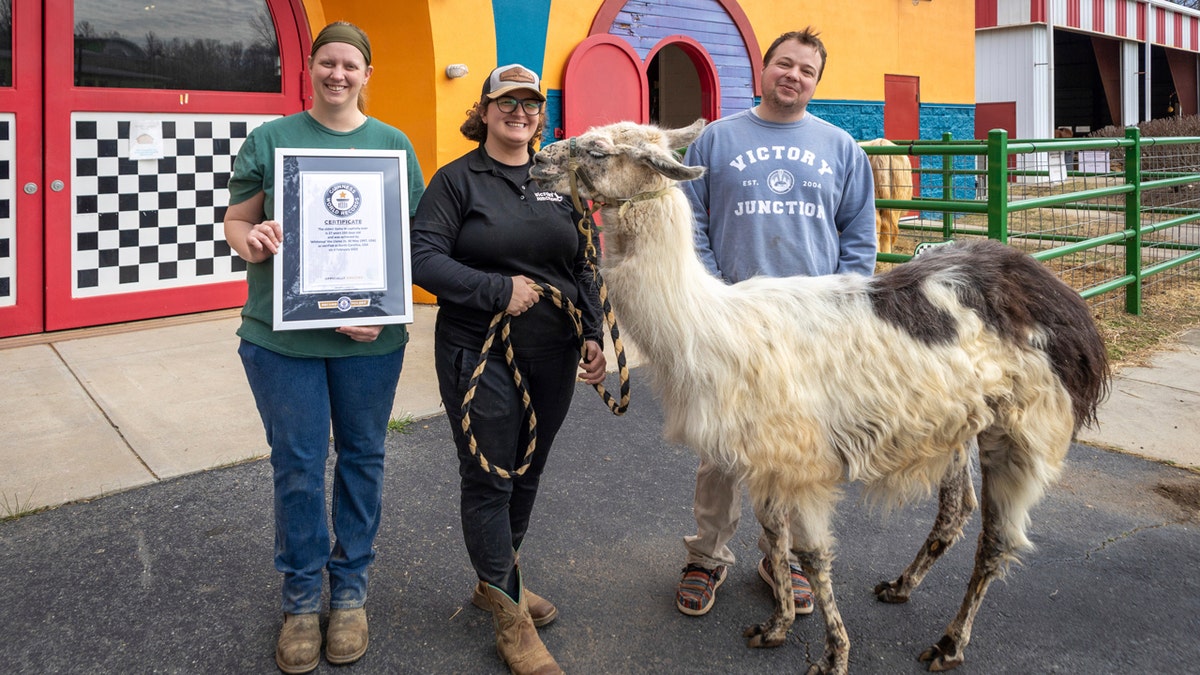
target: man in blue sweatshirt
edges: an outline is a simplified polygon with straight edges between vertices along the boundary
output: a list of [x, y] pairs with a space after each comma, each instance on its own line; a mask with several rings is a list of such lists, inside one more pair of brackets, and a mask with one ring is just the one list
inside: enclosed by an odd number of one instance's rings
[[[710, 123], [688, 150], [684, 162], [709, 168], [703, 177], [683, 184], [694, 210], [696, 251], [710, 272], [731, 284], [756, 276], [810, 276], [842, 273], [873, 274], [877, 249], [872, 171], [865, 153], [847, 132], [805, 111], [826, 66], [826, 48], [813, 29], [783, 33], [768, 49], [763, 59], [761, 104]], [[735, 556], [728, 546], [740, 518], [742, 486], [738, 479], [703, 461], [698, 471], [694, 505], [697, 533], [684, 539], [688, 557], [676, 595], [677, 609], [694, 617], [708, 612]], [[796, 614], [810, 614], [814, 608], [811, 588], [794, 558], [790, 562]], [[773, 587], [765, 557], [758, 566], [760, 576]], [[770, 549], [761, 535], [759, 546], [765, 555]]]

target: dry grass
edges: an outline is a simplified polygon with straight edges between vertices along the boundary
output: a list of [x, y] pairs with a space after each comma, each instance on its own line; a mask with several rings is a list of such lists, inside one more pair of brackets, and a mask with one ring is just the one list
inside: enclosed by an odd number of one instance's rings
[[1200, 327], [1200, 283], [1180, 284], [1169, 289], [1151, 294], [1144, 299], [1142, 316], [1112, 313], [1099, 317], [1097, 322], [1108, 349], [1109, 356], [1115, 371], [1131, 366], [1144, 366], [1153, 354], [1173, 346], [1185, 331]]

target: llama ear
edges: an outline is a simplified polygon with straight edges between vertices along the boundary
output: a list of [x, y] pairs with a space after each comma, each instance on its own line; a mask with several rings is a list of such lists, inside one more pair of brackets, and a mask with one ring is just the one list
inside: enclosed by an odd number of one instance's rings
[[688, 181], [698, 178], [705, 172], [705, 168], [701, 166], [689, 166], [682, 163], [674, 152], [657, 146], [653, 146], [636, 151], [638, 159], [649, 166], [657, 172], [668, 178], [678, 181]]
[[671, 149], [680, 149], [685, 148], [691, 144], [700, 133], [707, 123], [705, 119], [700, 118], [687, 127], [665, 131], [668, 144]]

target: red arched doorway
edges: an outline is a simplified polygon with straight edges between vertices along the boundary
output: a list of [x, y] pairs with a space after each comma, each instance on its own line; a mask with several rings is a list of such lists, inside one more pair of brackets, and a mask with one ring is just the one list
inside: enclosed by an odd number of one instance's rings
[[579, 44], [568, 58], [563, 79], [563, 128], [566, 136], [578, 135], [590, 127], [623, 120], [644, 123], [648, 121], [648, 92], [646, 75], [640, 58], [624, 40], [607, 34], [592, 35]]
[[[717, 74], [720, 66], [696, 36], [688, 9], [669, 2], [649, 2], [638, 11], [654, 15], [654, 22], [648, 22], [645, 33], [628, 37], [610, 34], [615, 21], [627, 5], [627, 0], [606, 0], [597, 12], [587, 37], [569, 56], [563, 79], [563, 135], [571, 136], [592, 126], [621, 120], [662, 123], [666, 126], [682, 126], [701, 116], [712, 121], [721, 115], [722, 86]], [[705, 0], [725, 14], [726, 21], [709, 26], [716, 32], [704, 33], [710, 37], [720, 34], [744, 44], [745, 51], [728, 58], [739, 61], [736, 69], [745, 80], [725, 92], [742, 92], [743, 100], [734, 101], [736, 110], [748, 106], [760, 90], [761, 54], [747, 18], [734, 0]], [[631, 41], [644, 46], [635, 48]]]
[[684, 128], [700, 117], [710, 121], [720, 117], [720, 85], [716, 75], [717, 69], [707, 51], [692, 38], [682, 35], [673, 35], [665, 38], [651, 50], [648, 56], [647, 72], [650, 96], [649, 121], [665, 128]]

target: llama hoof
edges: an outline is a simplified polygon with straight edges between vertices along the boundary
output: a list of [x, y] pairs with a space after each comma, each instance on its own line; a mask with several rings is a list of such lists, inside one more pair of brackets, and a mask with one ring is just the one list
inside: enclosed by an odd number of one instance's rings
[[949, 636], [944, 636], [939, 642], [927, 649], [918, 657], [920, 661], [928, 663], [928, 671], [933, 672], [940, 672], [950, 670], [960, 665], [964, 662], [963, 656]]
[[903, 587], [899, 580], [881, 582], [873, 589], [878, 601], [895, 604], [906, 603], [909, 599], [909, 592], [901, 590]]
[[777, 647], [783, 644], [786, 638], [786, 629], [781, 631], [777, 630], [772, 630], [769, 623], [754, 625], [746, 629], [743, 633], [743, 637], [748, 638], [747, 642], [747, 646], [751, 648], [764, 648]]
[[842, 664], [839, 668], [839, 665], [831, 662], [829, 659], [823, 659], [821, 662], [811, 665], [805, 675], [847, 675], [848, 671], [848, 664]]

